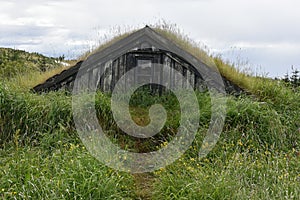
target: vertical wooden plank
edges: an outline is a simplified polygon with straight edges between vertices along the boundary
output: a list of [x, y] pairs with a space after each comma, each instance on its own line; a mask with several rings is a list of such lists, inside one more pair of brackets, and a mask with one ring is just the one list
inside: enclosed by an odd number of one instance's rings
[[[163, 82], [163, 74], [164, 76], [163, 71], [163, 67], [166, 63], [166, 60], [164, 60], [164, 57], [167, 58], [167, 56], [163, 56], [166, 54], [160, 54], [159, 62], [158, 62], [160, 65], [159, 69], [160, 67], [159, 79], [160, 79], [159, 81], [161, 85]], [[163, 89], [163, 87], [161, 86], [159, 86], [159, 95], [162, 95]]]
[[94, 83], [95, 84], [93, 80], [94, 80], [93, 71], [94, 70], [90, 70], [87, 72], [88, 78], [87, 82], [88, 80], [88, 86], [90, 89], [93, 88]]
[[104, 74], [104, 92], [109, 92], [110, 90], [112, 75], [112, 62], [110, 61], [106, 63], [105, 66], [104, 71], [105, 69]]
[[194, 90], [198, 90], [198, 86], [199, 88], [198, 84], [199, 86], [199, 79], [198, 81], [199, 78], [197, 74], [195, 74], [194, 79]]
[[[133, 55], [131, 54], [133, 53], [128, 53], [128, 55], [126, 57], [126, 66], [125, 66], [126, 68], [125, 73], [126, 73], [135, 67], [135, 59]], [[126, 87], [127, 89], [131, 87], [134, 83], [135, 81], [135, 77], [128, 77], [127, 78], [125, 82], [126, 82]], [[135, 74], [133, 75], [135, 76]]]
[[102, 68], [100, 65], [99, 67], [94, 69], [93, 72], [94, 79], [95, 83], [95, 87], [98, 88], [100, 87], [100, 76], [101, 68]]
[[101, 74], [99, 77], [100, 81], [99, 79], [99, 84], [98, 88], [103, 92], [104, 90], [104, 73], [103, 73], [105, 66], [106, 65], [102, 64], [99, 69], [99, 73]]
[[190, 72], [189, 82], [190, 84], [194, 89], [194, 73], [191, 71]]
[[171, 60], [171, 59], [167, 57], [166, 63], [164, 64], [162, 68], [163, 68], [163, 71], [161, 77], [162, 77], [161, 80], [162, 85], [164, 85], [170, 87], [170, 78], [171, 70], [170, 70], [173, 60]]
[[174, 80], [174, 84], [175, 84], [177, 85], [175, 89], [181, 89], [182, 87], [182, 77], [179, 76], [182, 75], [183, 72], [182, 71], [183, 66], [180, 64], [176, 64], [175, 66], [176, 74]]
[[115, 84], [114, 85], [117, 83], [120, 78], [120, 61], [122, 58], [122, 56], [117, 59], [116, 69], [116, 73]]
[[[122, 76], [125, 75], [126, 71], [127, 57], [128, 53], [126, 53], [123, 58], [122, 63]], [[127, 84], [125, 80], [125, 92], [127, 89]]]
[[118, 70], [118, 61], [120, 58], [117, 59], [112, 62], [112, 67], [110, 68], [112, 68], [111, 72], [112, 70], [112, 75], [111, 75], [112, 77], [110, 87], [110, 91], [112, 92], [116, 83], [117, 76]]
[[[186, 80], [187, 78], [186, 82], [187, 80], [187, 84], [188, 84], [192, 84], [190, 82], [191, 76], [191, 72], [188, 68], [187, 71]], [[187, 87], [187, 86], [186, 84], [186, 89]]]
[[[185, 77], [186, 79], [187, 75], [187, 70], [184, 66], [182, 72], [183, 77]], [[182, 88], [185, 89], [186, 87], [186, 83], [183, 79], [182, 84]]]

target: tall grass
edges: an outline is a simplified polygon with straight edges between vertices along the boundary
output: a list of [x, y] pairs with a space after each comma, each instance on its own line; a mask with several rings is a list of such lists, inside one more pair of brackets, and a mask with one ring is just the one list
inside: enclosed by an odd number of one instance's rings
[[200, 162], [196, 159], [187, 155], [182, 158], [171, 166], [155, 172], [156, 180], [154, 184], [153, 199], [231, 199], [240, 199], [244, 200], [253, 199], [298, 199], [300, 195], [299, 191], [300, 183], [299, 181], [300, 177], [298, 168], [300, 159], [291, 151], [287, 154], [283, 153], [271, 153], [267, 151], [258, 153], [241, 153], [235, 148], [239, 148], [240, 144], [233, 144], [227, 143], [222, 146], [224, 158], [205, 159]]
[[[5, 148], [0, 148], [0, 198], [3, 199], [133, 199], [137, 198], [134, 191], [134, 186], [133, 177], [129, 174], [117, 172], [99, 163], [96, 159], [92, 157], [82, 144], [74, 142], [63, 137], [58, 137], [54, 145], [45, 141], [41, 141], [38, 146], [34, 147], [30, 146], [20, 146], [16, 148], [15, 144], [7, 143]], [[54, 132], [53, 134], [68, 136], [63, 130]]]
[[[249, 96], [233, 97], [229, 98], [228, 105], [228, 112], [223, 133], [217, 145], [205, 160], [197, 161], [197, 154], [210, 121], [210, 98], [208, 93], [198, 93], [197, 97], [199, 102], [201, 115], [200, 130], [193, 144], [181, 159], [165, 169], [158, 170], [152, 174], [153, 179], [148, 190], [153, 199], [178, 199], [182, 198], [197, 199], [211, 198], [216, 199], [275, 199], [279, 198], [291, 199], [299, 197], [299, 146], [300, 136], [297, 132], [297, 119], [299, 119], [299, 102], [290, 102], [300, 94], [292, 94], [279, 105], [268, 102], [256, 101]], [[0, 100], [1, 104], [0, 115], [1, 145], [0, 196], [4, 198], [47, 198], [51, 199], [62, 198], [106, 198], [110, 199], [123, 198], [135, 199], [141, 191], [137, 192], [131, 174], [119, 173], [105, 167], [89, 155], [78, 138], [72, 120], [71, 97], [63, 92], [55, 92], [39, 95], [24, 91], [14, 91], [5, 84], [0, 85]], [[112, 114], [110, 110], [110, 95], [98, 93], [96, 99], [96, 108], [101, 122], [114, 141], [123, 148], [139, 152], [159, 149], [171, 140], [177, 127], [176, 119], [180, 113], [173, 114], [163, 130], [160, 140], [156, 138], [146, 141], [134, 140], [125, 134], [121, 135], [114, 123]], [[139, 109], [147, 116], [147, 109], [154, 103], [162, 103], [168, 111], [172, 111], [176, 98], [171, 96], [153, 97], [146, 91], [138, 91], [131, 101], [132, 117], [137, 119], [141, 117]], [[141, 102], [140, 95], [144, 96]], [[289, 110], [280, 110], [287, 107]]]
[[[46, 133], [50, 133], [61, 126], [73, 132], [73, 124], [71, 102], [71, 97], [63, 92], [54, 92], [40, 95], [27, 92], [13, 92], [4, 84], [0, 84], [0, 118], [1, 144], [7, 139], [11, 139], [15, 134], [19, 134], [20, 140], [30, 140], [38, 137], [39, 134]], [[289, 93], [289, 98], [285, 97], [279, 105], [272, 103], [272, 101], [264, 102], [255, 101], [247, 96], [236, 99], [232, 98], [228, 103], [228, 111], [225, 126], [226, 130], [237, 130], [244, 138], [244, 140], [250, 140], [256, 141], [258, 145], [265, 146], [263, 144], [274, 145], [278, 148], [289, 148], [295, 146], [299, 138], [296, 132], [299, 125], [299, 102], [296, 100], [299, 94], [293, 94]], [[166, 94], [160, 97], [152, 97], [151, 93], [143, 92], [138, 92], [132, 97], [131, 104], [131, 112], [133, 119], [138, 120], [147, 121], [149, 107], [156, 103], [162, 104], [167, 110], [168, 116], [168, 120], [162, 132], [169, 134], [171, 130], [176, 131], [180, 116], [179, 106], [176, 111], [175, 107], [178, 103], [175, 96]], [[98, 93], [96, 103], [96, 109], [102, 125], [109, 129], [114, 128], [116, 132], [120, 132], [115, 123], [111, 112], [109, 95]], [[203, 111], [200, 117], [202, 126], [207, 126], [210, 119], [210, 99], [208, 93], [199, 93], [198, 98], [200, 107], [200, 111]]]
[[41, 95], [33, 94], [29, 92], [15, 92], [10, 90], [5, 84], [1, 84], [0, 87], [0, 127], [0, 144], [2, 144], [13, 137], [17, 137], [23, 141], [27, 140], [31, 141], [37, 138], [40, 134], [47, 133], [51, 134], [55, 130], [61, 125], [67, 129], [72, 127], [71, 98], [63, 93], [52, 93]]

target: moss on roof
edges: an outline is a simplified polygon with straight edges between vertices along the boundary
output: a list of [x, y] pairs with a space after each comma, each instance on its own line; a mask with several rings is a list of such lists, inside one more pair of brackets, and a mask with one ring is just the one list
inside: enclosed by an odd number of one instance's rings
[[[242, 88], [246, 91], [255, 95], [261, 99], [263, 99], [268, 95], [273, 97], [280, 98], [280, 96], [286, 96], [285, 92], [289, 91], [289, 89], [283, 86], [278, 88], [277, 91], [271, 89], [279, 84], [278, 82], [269, 78], [263, 77], [258, 77], [246, 74], [238, 69], [232, 64], [227, 61], [224, 61], [221, 56], [217, 56], [209, 55], [208, 51], [202, 48], [200, 44], [194, 41], [187, 36], [183, 31], [173, 24], [162, 23], [149, 26], [152, 28], [152, 29], [166, 38], [174, 42], [179, 47], [210, 66], [215, 65], [219, 71], [222, 76], [231, 81], [235, 84]], [[121, 34], [121, 33], [117, 35], [107, 42], [104, 43], [94, 50], [86, 53], [80, 57], [80, 60], [84, 60], [90, 55], [102, 50], [128, 36], [136, 31], [141, 30], [136, 28], [128, 32]]]

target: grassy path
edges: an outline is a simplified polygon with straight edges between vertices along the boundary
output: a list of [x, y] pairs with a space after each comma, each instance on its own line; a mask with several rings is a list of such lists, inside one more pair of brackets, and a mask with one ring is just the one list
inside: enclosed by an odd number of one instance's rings
[[154, 175], [153, 177], [152, 173], [142, 173], [140, 174], [134, 174], [135, 188], [136, 195], [139, 199], [148, 200], [152, 199], [152, 195], [151, 195], [153, 190], [152, 185], [154, 181]]

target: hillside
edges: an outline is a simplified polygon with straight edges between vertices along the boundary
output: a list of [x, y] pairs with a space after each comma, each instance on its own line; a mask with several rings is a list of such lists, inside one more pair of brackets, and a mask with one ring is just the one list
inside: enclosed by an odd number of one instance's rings
[[0, 76], [3, 78], [11, 78], [17, 75], [22, 74], [23, 74], [35, 71], [44, 72], [48, 70], [53, 69], [59, 66], [60, 66], [59, 61], [62, 61], [62, 58], [58, 59], [59, 58], [50, 58], [38, 53], [29, 53], [25, 51], [7, 48], [0, 48]]
[[49, 77], [62, 71], [69, 68], [73, 63], [72, 61], [65, 61], [63, 56], [57, 58], [49, 57], [43, 55], [38, 53], [30, 53], [23, 50], [20, 50], [8, 48], [0, 48], [0, 78], [5, 82], [16, 86], [18, 87], [14, 89], [21, 89], [28, 90], [39, 82], [41, 82], [45, 80]]
[[[32, 93], [30, 89], [66, 68], [58, 65], [55, 58], [48, 58], [38, 54], [30, 54], [22, 51], [1, 48], [2, 54], [0, 92], [0, 198], [9, 199], [176, 199], [300, 199], [300, 122], [300, 91], [283, 81], [251, 76], [241, 73], [231, 65], [216, 57], [211, 57], [223, 75], [251, 93], [251, 95], [229, 96], [227, 102], [227, 115], [221, 136], [217, 144], [207, 157], [198, 160], [198, 153], [211, 119], [211, 101], [210, 94], [206, 92], [196, 92], [200, 110], [200, 127], [194, 141], [188, 150], [178, 160], [166, 167], [150, 173], [132, 174], [111, 169], [91, 156], [79, 138], [73, 120], [72, 97], [63, 91], [38, 94]], [[130, 101], [131, 115], [137, 124], [148, 124], [149, 106], [159, 103], [167, 110], [167, 120], [165, 125], [157, 136], [149, 139], [141, 139], [130, 137], [119, 129], [114, 120], [111, 110], [111, 95], [97, 92], [95, 106], [99, 122], [109, 138], [123, 149], [135, 152], [146, 152], [155, 151], [168, 145], [174, 137], [180, 122], [180, 110], [175, 95], [153, 96], [149, 91], [139, 90], [132, 97]], [[156, 27], [158, 31], [175, 40], [195, 56], [209, 56], [186, 36], [167, 27]], [[102, 48], [125, 36], [120, 35], [98, 49]], [[80, 59], [87, 58], [88, 53]]]

